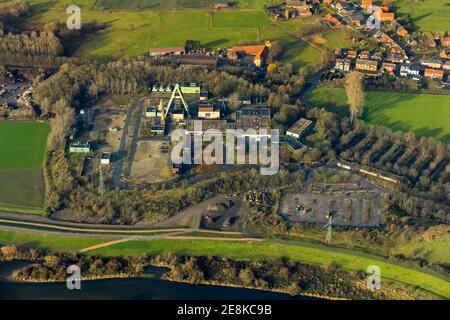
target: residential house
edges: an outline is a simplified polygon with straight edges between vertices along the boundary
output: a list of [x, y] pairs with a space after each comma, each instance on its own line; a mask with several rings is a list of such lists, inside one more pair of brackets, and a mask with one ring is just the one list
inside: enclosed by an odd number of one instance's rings
[[387, 52], [386, 58], [385, 60], [392, 63], [403, 63], [404, 61], [404, 56], [401, 54], [390, 52], [388, 54]]
[[372, 6], [373, 5], [373, 1], [371, 0], [362, 0], [361, 7], [364, 9], [366, 9]]
[[374, 72], [378, 71], [378, 61], [365, 59], [357, 59], [356, 62], [356, 68], [354, 69], [361, 71], [365, 71]]
[[426, 59], [428, 60], [423, 60], [421, 61], [421, 65], [429, 68], [440, 69], [442, 66], [442, 62], [441, 60], [433, 59]]
[[362, 51], [361, 51], [359, 55], [359, 58], [362, 59], [370, 59], [370, 52], [366, 50]]
[[346, 72], [351, 70], [351, 65], [352, 61], [349, 59], [336, 59], [335, 65], [335, 69], [337, 69]]
[[264, 64], [268, 54], [270, 45], [272, 45], [268, 42], [267, 41], [265, 45], [243, 46], [236, 46], [232, 48], [232, 52], [233, 51], [238, 54], [240, 53], [245, 55], [249, 55], [254, 57], [254, 63], [256, 67], [260, 67]]
[[381, 32], [377, 32], [374, 36], [378, 41], [384, 44], [389, 48], [391, 52], [398, 53], [404, 55], [406, 58], [406, 54], [403, 48], [393, 40], [390, 36], [385, 33], [380, 31]]
[[374, 60], [381, 61], [383, 60], [383, 53], [381, 52], [375, 52], [372, 56], [373, 61]]
[[391, 12], [379, 11], [377, 15], [379, 20], [382, 22], [389, 21], [393, 21], [395, 18], [395, 14]]
[[397, 29], [396, 34], [402, 37], [405, 37], [409, 35], [408, 31], [402, 26], [400, 25], [398, 25]]
[[366, 20], [365, 15], [360, 12], [356, 12], [354, 13], [344, 17], [343, 19], [346, 24], [350, 25], [354, 25], [359, 27], [365, 24]]
[[400, 66], [400, 76], [405, 77], [411, 77], [414, 79], [418, 80], [420, 77], [420, 73], [421, 71], [420, 66], [416, 65], [412, 65], [404, 64]]
[[397, 64], [393, 63], [385, 62], [384, 61], [381, 67], [381, 70], [384, 71], [389, 74], [394, 74], [397, 68]]
[[424, 74], [424, 76], [428, 78], [442, 80], [444, 76], [444, 70], [438, 70], [430, 68], [426, 68]]
[[443, 37], [441, 40], [441, 46], [445, 47], [449, 47], [450, 45], [450, 36], [446, 36], [448, 37]]
[[331, 29], [335, 29], [342, 28], [343, 26], [341, 22], [335, 17], [330, 14], [328, 14], [325, 16], [325, 20]]
[[357, 52], [354, 50], [349, 50], [347, 54], [347, 57], [351, 59], [356, 59], [357, 55]]
[[337, 3], [335, 7], [341, 15], [350, 15], [354, 13], [355, 11], [355, 6], [350, 2], [345, 2], [341, 1]]
[[439, 54], [439, 56], [441, 59], [448, 60], [450, 59], [450, 52], [448, 52], [444, 49], [442, 49]]

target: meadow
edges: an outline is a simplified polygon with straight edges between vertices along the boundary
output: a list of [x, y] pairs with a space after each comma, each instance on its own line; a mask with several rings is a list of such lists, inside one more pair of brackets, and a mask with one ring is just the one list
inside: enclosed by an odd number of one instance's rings
[[410, 14], [413, 22], [416, 27], [423, 31], [430, 31], [443, 34], [446, 31], [450, 31], [450, 6], [448, 0], [426, 0], [422, 1], [408, 0], [398, 0], [393, 2], [399, 8], [398, 11], [401, 17], [402, 14]]
[[87, 238], [79, 238], [60, 236], [47, 235], [39, 233], [32, 233], [0, 230], [0, 243], [7, 244], [13, 244], [19, 246], [30, 248], [38, 248], [46, 250], [62, 252], [68, 252], [75, 253], [84, 248], [89, 247], [106, 242], [111, 241], [111, 239]]
[[[143, 8], [164, 10], [165, 9], [180, 9], [203, 8], [208, 8], [210, 4], [215, 2], [215, 0], [129, 0], [125, 1], [121, 0], [89, 0], [95, 3], [95, 8], [113, 8], [130, 9]], [[239, 0], [238, 3], [238, 9], [260, 9], [266, 4], [268, 5], [282, 2], [282, 0]]]
[[19, 207], [33, 207], [31, 209], [42, 208], [44, 204], [44, 200], [45, 188], [43, 179], [42, 168], [44, 160], [47, 137], [50, 129], [50, 125], [33, 122], [27, 122], [5, 121], [0, 123], [0, 207], [11, 209], [9, 204]]
[[[445, 143], [450, 143], [450, 96], [442, 95], [418, 94], [386, 92], [373, 92], [366, 92], [366, 105], [363, 119], [370, 124], [376, 124], [385, 126], [393, 130], [412, 131], [419, 137], [424, 136], [431, 136], [439, 139]], [[347, 97], [344, 88], [319, 87], [308, 94], [306, 98], [308, 102], [314, 106], [324, 108], [342, 115], [348, 115]]]
[[[150, 47], [183, 46], [187, 39], [200, 40], [204, 46], [212, 49], [228, 47], [238, 44], [250, 44], [261, 43], [266, 40], [279, 40], [286, 45], [286, 52], [282, 60], [293, 64], [296, 71], [301, 67], [308, 67], [312, 69], [319, 63], [320, 51], [304, 42], [293, 36], [293, 32], [305, 25], [309, 24], [307, 19], [285, 22], [274, 23], [267, 17], [262, 9], [265, 3], [273, 3], [277, 1], [251, 0], [239, 1], [239, 10], [224, 10], [216, 11], [211, 15], [206, 8], [187, 8], [182, 5], [193, 1], [140, 1], [144, 3], [158, 3], [158, 6], [140, 10], [122, 7], [112, 10], [91, 9], [94, 1], [86, 0], [77, 0], [76, 4], [80, 5], [82, 23], [94, 20], [107, 26], [106, 30], [83, 43], [74, 54], [91, 58], [104, 62], [123, 56], [133, 56], [145, 54]], [[63, 23], [68, 16], [65, 12], [70, 0], [47, 1], [43, 0], [31, 0], [33, 14], [28, 21], [30, 25], [59, 21]], [[95, 7], [100, 8], [98, 3]]]
[[[248, 243], [205, 240], [154, 240], [148, 241], [136, 240], [97, 249], [89, 252], [90, 255], [114, 256], [128, 256], [146, 254], [154, 255], [164, 253], [195, 255], [214, 255], [232, 257], [238, 259], [268, 259], [287, 258], [293, 261], [298, 261], [322, 266], [335, 265], [350, 271], [365, 271], [369, 265], [376, 265], [380, 267], [384, 278], [399, 282], [408, 285], [421, 288], [441, 297], [450, 298], [450, 287], [447, 281], [437, 276], [404, 266], [393, 264], [375, 256], [371, 256], [358, 253], [354, 254], [348, 250], [296, 244], [296, 243], [269, 241]], [[5, 231], [1, 230], [0, 235], [0, 243], [62, 251], [76, 252], [84, 248], [104, 242], [109, 242], [109, 239], [97, 239], [66, 237], [23, 232]]]

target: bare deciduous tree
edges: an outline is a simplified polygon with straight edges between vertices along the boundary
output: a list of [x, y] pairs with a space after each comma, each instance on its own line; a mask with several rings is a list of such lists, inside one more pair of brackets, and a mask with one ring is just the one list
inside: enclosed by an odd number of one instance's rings
[[363, 114], [365, 99], [363, 84], [364, 75], [358, 72], [352, 72], [346, 76], [345, 87], [349, 106], [350, 110], [350, 114], [353, 122]]

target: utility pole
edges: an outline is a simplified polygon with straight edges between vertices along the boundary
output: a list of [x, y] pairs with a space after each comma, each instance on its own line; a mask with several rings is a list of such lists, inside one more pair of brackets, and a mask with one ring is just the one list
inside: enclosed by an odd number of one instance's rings
[[105, 188], [103, 174], [102, 164], [100, 164], [99, 169], [99, 194], [102, 195], [104, 194], [105, 190]]
[[328, 222], [325, 227], [327, 228], [326, 242], [329, 244], [331, 244], [332, 238], [332, 229], [333, 219], [333, 215], [330, 211], [326, 216], [326, 217], [328, 220]]

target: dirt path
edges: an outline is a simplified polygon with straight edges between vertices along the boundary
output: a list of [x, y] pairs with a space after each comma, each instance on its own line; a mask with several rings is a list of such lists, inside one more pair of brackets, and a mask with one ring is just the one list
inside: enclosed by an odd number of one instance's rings
[[120, 239], [104, 243], [103, 243], [89, 247], [82, 249], [78, 252], [82, 253], [93, 250], [105, 247], [112, 245], [121, 243], [133, 240], [132, 238], [123, 238], [125, 239]]

